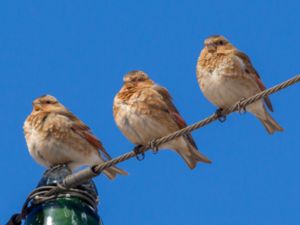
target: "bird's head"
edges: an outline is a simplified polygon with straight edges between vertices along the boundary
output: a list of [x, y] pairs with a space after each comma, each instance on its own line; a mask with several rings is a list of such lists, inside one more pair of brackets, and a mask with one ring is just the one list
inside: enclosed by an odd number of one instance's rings
[[34, 100], [32, 104], [33, 106], [33, 110], [36, 111], [47, 111], [59, 110], [64, 108], [64, 106], [60, 104], [58, 100], [54, 97], [50, 95], [44, 95]]
[[217, 51], [219, 49], [225, 49], [232, 46], [228, 40], [224, 37], [220, 35], [215, 35], [207, 38], [204, 42], [205, 48], [206, 48], [208, 52], [212, 53]]
[[142, 71], [138, 70], [134, 70], [129, 72], [124, 76], [123, 80], [125, 84], [130, 85], [136, 86], [142, 84], [153, 83], [149, 78], [147, 74]]

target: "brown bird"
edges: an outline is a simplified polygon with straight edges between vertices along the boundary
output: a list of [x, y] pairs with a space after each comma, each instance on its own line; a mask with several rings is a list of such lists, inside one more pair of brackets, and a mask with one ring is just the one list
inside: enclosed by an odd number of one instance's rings
[[[185, 122], [174, 105], [168, 90], [156, 84], [142, 71], [130, 71], [124, 78], [124, 85], [114, 99], [114, 118], [118, 127], [127, 138], [136, 145], [144, 145], [156, 138], [162, 137], [187, 126]], [[160, 146], [159, 149], [171, 149], [176, 151], [184, 160], [191, 169], [195, 168], [198, 162], [202, 162], [211, 163], [211, 161], [198, 151], [195, 143], [191, 135], [187, 134]]]
[[[243, 99], [251, 96], [266, 89], [261, 80], [259, 75], [253, 66], [248, 56], [233, 46], [227, 39], [218, 35], [207, 38], [204, 43], [205, 46], [202, 51], [198, 60], [196, 69], [198, 82], [201, 90], [206, 98], [215, 105], [222, 109], [228, 108], [237, 102]], [[255, 115], [262, 123], [270, 135], [276, 131], [283, 131], [283, 129], [271, 116], [266, 109], [265, 104], [271, 112], [273, 109], [270, 99], [266, 96], [263, 100], [259, 100], [247, 106], [245, 111], [248, 111]]]
[[[26, 140], [30, 155], [40, 164], [46, 167], [53, 167], [62, 164], [66, 164], [71, 169], [84, 165], [90, 165], [90, 166], [101, 163], [112, 158], [110, 156], [106, 151], [99, 140], [92, 134], [90, 128], [87, 126], [59, 102], [55, 97], [49, 95], [45, 95], [38, 98], [33, 101], [33, 110], [24, 123], [24, 131]], [[104, 173], [111, 179], [115, 178], [116, 174], [126, 175], [126, 172], [114, 166], [104, 170]]]

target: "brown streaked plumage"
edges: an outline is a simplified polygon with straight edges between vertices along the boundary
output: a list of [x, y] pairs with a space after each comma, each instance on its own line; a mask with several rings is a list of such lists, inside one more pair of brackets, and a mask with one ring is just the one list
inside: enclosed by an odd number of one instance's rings
[[[107, 153], [102, 144], [91, 132], [88, 126], [87, 126], [59, 102], [55, 97], [49, 95], [45, 95], [38, 98], [33, 101], [33, 110], [24, 123], [24, 131], [27, 144], [31, 156], [40, 164], [46, 167], [52, 167], [61, 164], [66, 164], [72, 169], [84, 165], [89, 165], [91, 166], [105, 161], [111, 159], [110, 155]], [[118, 174], [126, 175], [126, 172], [116, 167], [112, 167], [103, 171], [111, 180]]]
[[[124, 78], [124, 84], [119, 93], [115, 96], [113, 109], [114, 113], [114, 118], [118, 127], [127, 138], [136, 145], [143, 145], [156, 138], [162, 137], [187, 126], [185, 122], [177, 110], [168, 91], [164, 88], [156, 84], [142, 71], [130, 71]], [[188, 134], [160, 146], [159, 149], [171, 149], [176, 151], [184, 160], [191, 169], [195, 168], [198, 162], [203, 162], [210, 163], [211, 161], [198, 151], [195, 143], [191, 135]]]
[[[266, 89], [254, 67], [252, 65], [248, 56], [234, 47], [227, 39], [222, 36], [217, 35], [207, 38], [204, 42], [204, 47], [198, 59], [196, 71], [199, 85], [205, 97], [215, 105], [221, 108], [228, 108], [240, 100], [251, 96], [261, 91]], [[270, 135], [276, 131], [283, 131], [283, 129], [271, 116], [266, 109], [264, 102], [271, 112], [273, 108], [269, 98], [265, 96], [264, 101], [260, 100], [246, 107], [246, 110], [255, 115], [262, 123]]]

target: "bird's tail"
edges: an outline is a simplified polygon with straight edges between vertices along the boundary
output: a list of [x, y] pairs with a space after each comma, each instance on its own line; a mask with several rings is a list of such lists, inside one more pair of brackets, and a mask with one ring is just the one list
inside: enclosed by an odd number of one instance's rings
[[247, 106], [246, 110], [254, 114], [261, 122], [266, 129], [269, 134], [273, 134], [276, 131], [283, 131], [283, 129], [272, 117], [268, 112], [265, 106], [264, 105], [262, 100], [259, 100]]
[[196, 166], [198, 162], [211, 163], [211, 161], [204, 155], [192, 144], [187, 140], [184, 140], [186, 144], [185, 147], [177, 148], [176, 147], [176, 152], [181, 156], [189, 167], [190, 169], [194, 169]]
[[129, 174], [125, 171], [115, 166], [113, 166], [111, 167], [106, 169], [102, 172], [110, 179], [113, 180], [116, 176], [118, 174], [123, 175], [127, 175]]
[[273, 134], [276, 131], [283, 131], [283, 128], [274, 120], [270, 114], [266, 111], [265, 116], [266, 114], [265, 118], [258, 118], [264, 126], [269, 134]]

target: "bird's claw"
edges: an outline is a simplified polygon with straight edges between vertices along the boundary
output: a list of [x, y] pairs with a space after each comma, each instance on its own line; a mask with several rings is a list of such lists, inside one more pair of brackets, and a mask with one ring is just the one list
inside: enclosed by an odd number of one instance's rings
[[138, 161], [142, 161], [145, 157], [144, 148], [143, 150], [143, 145], [137, 145], [133, 150], [135, 154]]
[[45, 174], [52, 173], [55, 171], [58, 171], [64, 168], [67, 168], [69, 171], [68, 165], [66, 164], [58, 164], [54, 165], [51, 165], [45, 172]]
[[159, 149], [154, 140], [153, 139], [150, 143], [150, 147], [153, 153], [153, 154], [157, 154]]
[[238, 105], [238, 109], [236, 110], [240, 113], [238, 114], [244, 114], [248, 111], [246, 111], [246, 107], [241, 105], [242, 103], [246, 98], [242, 98], [239, 102]]
[[218, 108], [215, 113], [217, 116], [219, 121], [223, 123], [224, 122], [226, 121], [226, 115], [223, 114], [223, 109], [222, 108]]

